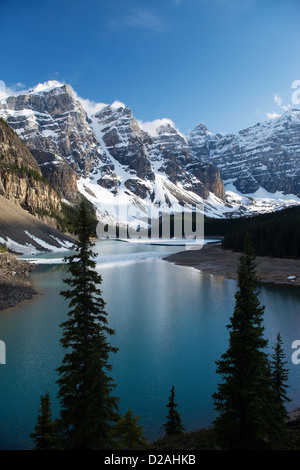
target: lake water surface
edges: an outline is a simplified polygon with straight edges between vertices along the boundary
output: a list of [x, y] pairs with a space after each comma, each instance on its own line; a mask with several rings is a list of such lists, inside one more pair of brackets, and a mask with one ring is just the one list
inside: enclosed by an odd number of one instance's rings
[[[164, 255], [184, 249], [177, 246], [158, 246], [106, 241], [95, 244], [99, 255], [97, 266], [103, 280], [101, 287], [110, 326], [117, 332], [110, 340], [120, 351], [111, 358], [112, 374], [117, 385], [115, 393], [120, 399], [120, 410], [123, 414], [130, 407], [138, 417], [149, 441], [161, 436], [167, 410], [166, 406], [171, 388], [175, 385], [175, 397], [186, 431], [210, 425], [215, 416], [211, 395], [216, 391], [220, 377], [215, 374], [215, 362], [228, 347], [228, 332], [226, 328], [234, 309], [236, 281], [211, 276], [189, 267], [176, 266], [162, 259]], [[41, 264], [32, 272], [32, 282], [41, 294], [32, 300], [0, 313], [0, 339], [6, 343], [6, 365], [0, 365], [0, 449], [32, 449], [33, 443], [29, 436], [36, 423], [41, 394], [49, 391], [52, 403], [53, 417], [58, 417], [56, 369], [61, 363], [64, 353], [59, 343], [62, 333], [60, 323], [65, 320], [68, 308], [66, 301], [58, 293], [66, 287], [62, 280], [67, 276], [66, 267], [56, 254], [39, 256]], [[279, 331], [282, 337], [289, 371], [289, 396], [293, 401], [287, 405], [290, 410], [300, 406], [300, 365], [293, 364], [291, 357], [294, 351], [291, 347], [293, 341], [300, 339], [300, 287], [262, 285], [260, 295], [261, 303], [265, 305], [265, 336], [272, 347]]]

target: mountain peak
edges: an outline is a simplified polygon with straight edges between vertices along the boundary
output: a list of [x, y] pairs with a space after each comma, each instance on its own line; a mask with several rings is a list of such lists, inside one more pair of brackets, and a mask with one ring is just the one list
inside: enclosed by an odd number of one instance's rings
[[139, 124], [141, 128], [144, 132], [146, 132], [153, 137], [157, 137], [164, 130], [168, 130], [172, 132], [172, 128], [176, 133], [174, 124], [170, 119], [164, 118], [160, 119], [157, 119], [153, 121], [149, 121], [145, 122], [139, 121]]
[[43, 83], [40, 83], [37, 85], [31, 90], [30, 89], [30, 93], [41, 93], [48, 92], [55, 88], [60, 88], [64, 86], [64, 84], [58, 81], [54, 80], [50, 80]]
[[195, 127], [194, 132], [195, 132], [200, 135], [206, 135], [211, 134], [211, 133], [207, 127], [202, 121], [200, 124]]
[[[229, 213], [233, 216], [239, 213], [241, 204], [245, 205], [241, 211], [249, 213], [272, 210], [284, 203], [277, 203], [278, 192], [288, 198], [286, 204], [300, 196], [299, 173], [300, 126], [298, 110], [290, 110], [279, 118], [264, 122], [235, 134], [213, 134], [202, 121], [187, 137], [181, 134], [172, 121], [166, 118], [145, 122], [136, 120], [128, 106], [117, 100], [111, 104], [97, 103], [79, 97], [70, 85], [53, 80], [38, 84], [28, 92], [11, 98], [0, 104], [0, 113], [28, 145], [46, 179], [71, 203], [77, 203], [80, 192], [95, 205], [101, 217], [110, 214], [111, 204], [116, 195], [131, 203], [140, 200], [144, 207], [148, 206], [155, 214], [164, 209], [173, 211], [183, 203], [204, 203], [208, 215], [225, 218]], [[276, 202], [256, 208], [256, 196], [249, 197], [249, 205], [245, 196], [256, 194], [259, 188], [264, 188]], [[227, 189], [244, 195], [236, 205], [230, 200], [230, 206], [226, 201], [223, 182], [227, 185]]]
[[286, 111], [283, 115], [283, 116], [290, 117], [294, 118], [299, 120], [300, 118], [300, 110], [295, 108], [291, 109], [290, 109]]
[[115, 100], [110, 106], [112, 107], [110, 108], [116, 109], [117, 109], [117, 110], [121, 108], [124, 109], [126, 108], [126, 105], [122, 102], [118, 101], [120, 100]]

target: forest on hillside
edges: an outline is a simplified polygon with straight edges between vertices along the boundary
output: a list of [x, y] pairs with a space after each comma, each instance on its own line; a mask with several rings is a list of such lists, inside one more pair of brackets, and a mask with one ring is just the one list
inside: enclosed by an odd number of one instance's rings
[[237, 252], [243, 251], [244, 242], [246, 233], [250, 233], [252, 245], [257, 256], [267, 256], [283, 258], [291, 258], [296, 259], [300, 258], [300, 207], [296, 206], [271, 213], [250, 217], [235, 219], [214, 219], [205, 219], [205, 235], [223, 236], [222, 245], [224, 249], [231, 249]]

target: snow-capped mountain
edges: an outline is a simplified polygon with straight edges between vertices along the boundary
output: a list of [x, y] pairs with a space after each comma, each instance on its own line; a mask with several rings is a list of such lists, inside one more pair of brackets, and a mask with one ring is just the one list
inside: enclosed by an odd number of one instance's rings
[[101, 154], [98, 150], [98, 144], [93, 131], [88, 123], [86, 114], [80, 103], [73, 98], [72, 91], [68, 86], [54, 81], [38, 85], [27, 93], [9, 97], [5, 100], [0, 101], [1, 114], [27, 145], [38, 163], [44, 175], [53, 186], [58, 189], [65, 198], [72, 201], [76, 199], [77, 192], [76, 173], [87, 175], [101, 160]]
[[[158, 217], [159, 212], [181, 212], [183, 204], [187, 210], [194, 205], [210, 217], [226, 217], [272, 210], [300, 201], [296, 196], [300, 196], [299, 183], [299, 164], [300, 134], [296, 124], [298, 117], [297, 112], [282, 118], [282, 122], [263, 123], [233, 136], [211, 135], [204, 125], [198, 126], [188, 137], [181, 134], [169, 119], [161, 119], [147, 124], [136, 120], [128, 107], [117, 101], [111, 104], [93, 104], [80, 98], [70, 86], [55, 81], [51, 81], [37, 86], [27, 92], [0, 99], [0, 114], [26, 143], [37, 161], [45, 177], [69, 203], [76, 202], [79, 193], [83, 194], [95, 205], [100, 219], [110, 220], [117, 200], [128, 207], [137, 207], [142, 214], [141, 221], [151, 212], [151, 216]], [[263, 188], [268, 191], [262, 198], [243, 193], [252, 193]], [[225, 191], [223, 182], [236, 184]]]
[[242, 194], [256, 193], [261, 187], [273, 194], [278, 191], [284, 194], [293, 194], [300, 198], [300, 111], [294, 109], [286, 112], [277, 118], [263, 122], [234, 134], [211, 134], [204, 124], [197, 126], [189, 137], [189, 144], [192, 151], [198, 158], [215, 164], [220, 171], [225, 187], [233, 184], [236, 190]]
[[1, 117], [0, 122], [0, 243], [7, 245], [8, 249], [18, 253], [30, 254], [41, 251], [64, 251], [74, 245], [74, 240], [69, 236], [61, 232], [61, 223], [64, 219], [61, 203], [61, 199], [53, 187], [43, 177], [39, 166], [27, 147], [5, 121]]

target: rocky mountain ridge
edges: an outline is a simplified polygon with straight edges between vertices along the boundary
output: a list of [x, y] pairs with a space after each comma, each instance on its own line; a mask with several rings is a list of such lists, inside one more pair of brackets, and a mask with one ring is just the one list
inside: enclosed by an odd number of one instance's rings
[[219, 168], [224, 184], [233, 184], [239, 193], [244, 194], [254, 193], [261, 187], [272, 194], [278, 191], [284, 194], [292, 194], [300, 198], [300, 111], [292, 108], [279, 117], [262, 122], [241, 131], [236, 134], [211, 134], [203, 123], [196, 127], [189, 136], [189, 144], [192, 151], [199, 159], [213, 163]]
[[[157, 131], [157, 138], [141, 129], [129, 108], [120, 103], [105, 106], [93, 115], [89, 116], [71, 88], [57, 82], [51, 82], [39, 85], [25, 95], [8, 97], [1, 105], [1, 114], [25, 142], [36, 159], [44, 175], [61, 193], [65, 198], [71, 201], [76, 200], [76, 178], [81, 177], [86, 178], [96, 170], [98, 177], [97, 184], [111, 191], [117, 191], [122, 182], [114, 167], [121, 165], [127, 174], [124, 184], [129, 192], [142, 199], [149, 197], [154, 201], [156, 197], [154, 188], [155, 174], [153, 167], [160, 159], [159, 171], [165, 174], [170, 181], [176, 185], [180, 181], [185, 189], [206, 198], [211, 190], [216, 191], [218, 197], [224, 198], [224, 189], [218, 170], [211, 164], [200, 162], [191, 157], [185, 141], [172, 126], [161, 126]], [[193, 173], [184, 169], [188, 164], [193, 168]], [[167, 201], [157, 201], [162, 204]], [[176, 190], [177, 198], [180, 193]], [[205, 179], [205, 184], [201, 179]]]
[[64, 218], [61, 205], [61, 198], [55, 190], [43, 176], [38, 164], [26, 146], [4, 120], [0, 117], [0, 243], [16, 253], [26, 253], [30, 254], [40, 251], [50, 251], [70, 248], [74, 242], [70, 237], [58, 230], [59, 226], [58, 220]]
[[3, 119], [0, 119], [0, 194], [10, 200], [16, 203], [33, 215], [38, 217], [49, 225], [57, 227], [57, 220], [53, 217], [53, 213], [60, 214], [61, 210], [61, 200], [58, 194], [49, 184], [43, 176], [38, 164], [26, 146], [12, 130]]
[[[138, 207], [147, 216], [149, 209], [156, 217], [160, 211], [172, 212], [182, 210], [183, 205], [190, 207], [197, 204], [205, 214], [211, 217], [231, 217], [273, 210], [299, 202], [299, 152], [300, 146], [299, 117], [296, 111], [291, 116], [283, 115], [281, 119], [259, 124], [235, 135], [212, 135], [204, 124], [200, 124], [189, 136], [183, 136], [169, 119], [159, 120], [150, 127], [136, 120], [129, 107], [117, 101], [110, 105], [98, 103], [92, 107], [82, 100], [70, 86], [55, 81], [37, 85], [26, 93], [0, 100], [0, 114], [24, 141], [34, 156], [45, 178], [59, 191], [63, 198], [72, 203], [76, 202], [80, 193], [85, 195], [95, 206], [100, 219], [111, 218], [111, 209], [118, 197], [125, 205]], [[255, 193], [259, 188], [269, 192], [260, 197]]]

